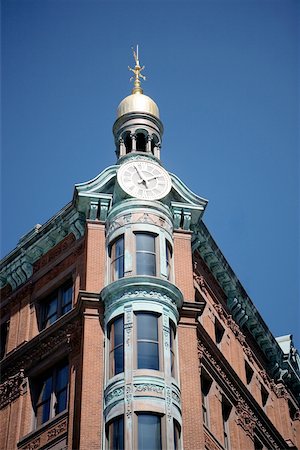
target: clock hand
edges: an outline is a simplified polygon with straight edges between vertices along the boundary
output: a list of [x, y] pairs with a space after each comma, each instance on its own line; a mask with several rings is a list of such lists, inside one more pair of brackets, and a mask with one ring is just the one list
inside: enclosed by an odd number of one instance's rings
[[153, 176], [148, 178], [147, 178], [143, 180], [139, 180], [138, 183], [140, 183], [144, 181], [146, 181], [147, 182], [152, 180], [155, 179], [159, 178], [159, 176]]
[[144, 183], [147, 189], [148, 185], [147, 187], [147, 181], [149, 181], [145, 179], [143, 175], [138, 166], [134, 164], [134, 166], [138, 174], [141, 179], [141, 180], [138, 181], [139, 185], [140, 183]]

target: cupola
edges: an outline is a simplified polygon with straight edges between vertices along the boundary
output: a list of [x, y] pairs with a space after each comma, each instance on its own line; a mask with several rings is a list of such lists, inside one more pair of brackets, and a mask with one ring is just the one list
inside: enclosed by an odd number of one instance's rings
[[116, 151], [117, 157], [120, 158], [130, 153], [141, 153], [151, 155], [160, 159], [161, 138], [163, 131], [163, 126], [159, 117], [159, 110], [157, 104], [148, 96], [144, 94], [141, 85], [141, 79], [145, 81], [146, 77], [141, 73], [145, 68], [140, 66], [137, 46], [136, 51], [132, 50], [135, 62], [135, 68], [128, 67], [134, 74], [130, 81], [134, 80], [134, 84], [131, 95], [124, 98], [120, 103], [117, 110], [117, 119], [113, 128], [113, 132], [115, 137]]

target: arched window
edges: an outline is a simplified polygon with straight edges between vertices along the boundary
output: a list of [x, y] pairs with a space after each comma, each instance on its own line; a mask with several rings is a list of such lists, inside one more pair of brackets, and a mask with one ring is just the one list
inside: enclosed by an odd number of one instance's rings
[[157, 148], [158, 142], [159, 141], [157, 136], [155, 135], [153, 135], [151, 142], [151, 151], [154, 156], [154, 150], [156, 146]]
[[126, 150], [126, 154], [130, 153], [132, 150], [132, 139], [130, 133], [131, 132], [126, 132], [124, 137], [123, 137]]
[[146, 152], [146, 137], [144, 133], [139, 132], [136, 136], [136, 149], [137, 151]]

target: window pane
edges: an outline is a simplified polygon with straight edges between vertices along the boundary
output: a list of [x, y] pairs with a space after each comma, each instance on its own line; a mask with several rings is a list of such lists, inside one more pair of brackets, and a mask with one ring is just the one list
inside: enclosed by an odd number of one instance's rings
[[56, 407], [56, 414], [57, 414], [65, 410], [67, 406], [67, 390], [66, 388], [64, 389], [58, 393], [57, 394], [56, 402], [57, 400]]
[[137, 270], [136, 268], [137, 275], [144, 275], [155, 276], [156, 274], [156, 265], [155, 254], [147, 253], [140, 253], [138, 252], [136, 256], [136, 262]]
[[135, 316], [137, 316], [137, 338], [138, 340], [143, 339], [155, 341], [158, 341], [158, 318], [157, 316], [153, 314], [143, 313], [139, 313]]
[[117, 347], [114, 351], [114, 370], [115, 368], [113, 375], [115, 375], [124, 371], [124, 356], [123, 345], [119, 347]]
[[117, 418], [113, 420], [113, 421], [109, 426], [109, 450], [124, 450], [124, 420], [123, 416], [121, 416]]
[[156, 415], [144, 414], [138, 414], [138, 450], [161, 450], [162, 446], [161, 441], [161, 421], [160, 417]]
[[41, 402], [45, 401], [50, 398], [52, 390], [52, 376], [49, 376], [43, 383], [41, 391], [40, 399], [40, 403]]
[[62, 298], [62, 304], [65, 305], [71, 302], [72, 302], [72, 286], [68, 286], [63, 289]]
[[123, 316], [122, 316], [118, 318], [113, 322], [113, 335], [114, 333], [113, 346], [115, 347], [121, 344], [123, 344], [124, 326], [123, 323]]
[[144, 233], [136, 233], [136, 247], [137, 251], [145, 251], [154, 253], [155, 251], [155, 238], [153, 235]]
[[113, 257], [117, 258], [122, 255], [124, 254], [124, 239], [125, 238], [121, 237], [115, 242], [115, 256]]
[[36, 422], [37, 426], [38, 426], [44, 423], [49, 420], [50, 416], [50, 399], [43, 403], [36, 408]]
[[57, 373], [56, 384], [56, 388], [58, 391], [64, 388], [68, 383], [68, 365], [66, 365], [58, 369]]
[[159, 370], [159, 354], [158, 345], [157, 343], [147, 342], [138, 342], [137, 350], [138, 352], [138, 369], [148, 369]]

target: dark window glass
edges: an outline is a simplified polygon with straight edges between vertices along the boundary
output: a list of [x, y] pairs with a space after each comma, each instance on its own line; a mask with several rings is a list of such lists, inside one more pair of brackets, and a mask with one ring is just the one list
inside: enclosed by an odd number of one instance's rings
[[245, 366], [246, 380], [247, 384], [250, 384], [251, 381], [253, 376], [254, 371], [252, 369], [249, 364], [245, 361]]
[[151, 414], [138, 414], [138, 450], [162, 450], [161, 433], [161, 417], [157, 415]]
[[67, 396], [69, 372], [68, 363], [64, 363], [47, 372], [34, 383], [33, 383], [36, 388], [35, 415], [36, 413], [36, 426], [39, 426], [54, 417], [67, 408]]
[[126, 149], [126, 154], [131, 152], [132, 148], [132, 140], [130, 134], [131, 133], [126, 133], [126, 135], [124, 141]]
[[145, 275], [156, 276], [156, 266], [155, 243], [155, 236], [151, 234], [147, 233], [136, 233], [136, 271], [137, 275]]
[[171, 277], [171, 265], [172, 251], [170, 243], [167, 240], [166, 243], [166, 259], [167, 277], [168, 281]]
[[7, 321], [1, 324], [0, 348], [0, 359], [1, 359], [6, 355], [7, 349], [7, 345], [9, 326], [9, 321]]
[[119, 373], [124, 372], [124, 323], [123, 316], [120, 316], [111, 323], [109, 335], [110, 345], [110, 376], [113, 376]]
[[159, 370], [159, 354], [158, 331], [158, 318], [156, 315], [147, 313], [137, 313], [136, 318], [137, 316], [137, 369], [148, 369]]
[[108, 446], [109, 450], [124, 450], [124, 417], [120, 416], [116, 418], [109, 424], [109, 444]]
[[145, 152], [146, 150], [146, 136], [142, 133], [137, 133], [136, 138], [136, 150], [139, 151]]
[[178, 423], [174, 420], [173, 422], [174, 430], [174, 450], [178, 450], [180, 447], [180, 427]]
[[216, 343], [219, 344], [222, 340], [224, 333], [225, 330], [224, 329], [218, 320], [215, 317], [215, 333]]
[[261, 392], [262, 406], [265, 407], [267, 403], [268, 397], [269, 395], [267, 391], [264, 387], [265, 386], [261, 385]]
[[170, 354], [171, 370], [171, 374], [174, 378], [175, 374], [175, 333], [175, 325], [170, 320]]
[[42, 318], [41, 323], [41, 327], [42, 329], [46, 328], [56, 321], [60, 317], [68, 312], [72, 307], [72, 295], [73, 293], [72, 284], [68, 282], [68, 283], [64, 285], [55, 291], [45, 299], [41, 303], [41, 314]]
[[223, 428], [224, 442], [224, 446], [225, 450], [230, 448], [230, 444], [229, 425], [229, 419], [232, 407], [230, 403], [228, 402], [226, 398], [222, 397], [222, 410]]
[[112, 281], [118, 280], [120, 278], [124, 277], [124, 236], [120, 236], [117, 240], [115, 240], [111, 247], [110, 257], [111, 259], [111, 267]]
[[208, 395], [212, 384], [212, 380], [203, 372], [201, 376], [201, 384], [202, 404], [202, 408], [203, 422], [207, 427], [209, 426], [208, 407]]

